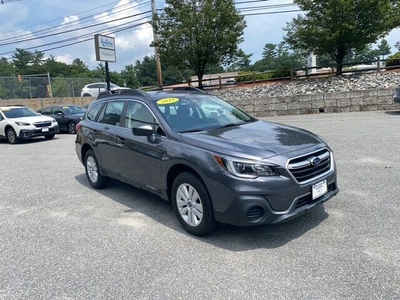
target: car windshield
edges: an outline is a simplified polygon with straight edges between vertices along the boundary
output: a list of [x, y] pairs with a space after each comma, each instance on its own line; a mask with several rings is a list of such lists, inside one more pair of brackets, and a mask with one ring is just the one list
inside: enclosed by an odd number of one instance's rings
[[213, 95], [191, 95], [180, 96], [179, 98], [164, 98], [156, 101], [156, 105], [168, 123], [175, 131], [183, 133], [186, 132], [193, 132], [239, 125], [249, 122], [253, 122], [257, 119], [255, 119], [226, 102]]
[[86, 110], [82, 107], [78, 106], [67, 106], [63, 107], [63, 108], [67, 114], [78, 114], [85, 113]]
[[25, 117], [38, 116], [39, 114], [33, 110], [29, 108], [23, 107], [17, 108], [2, 108], [2, 111], [7, 118], [18, 118]]

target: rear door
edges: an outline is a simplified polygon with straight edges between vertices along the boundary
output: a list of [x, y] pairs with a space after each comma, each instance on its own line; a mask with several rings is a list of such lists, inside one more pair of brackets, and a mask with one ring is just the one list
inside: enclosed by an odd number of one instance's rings
[[97, 120], [96, 124], [92, 127], [93, 132], [95, 151], [98, 161], [102, 169], [116, 173], [119, 172], [117, 154], [118, 156], [117, 149], [119, 145], [116, 135], [120, 130], [121, 117], [125, 101], [120, 100], [118, 101], [110, 101], [104, 106]]
[[[128, 101], [124, 116], [124, 121], [123, 126], [117, 136], [119, 146], [117, 150], [118, 156], [119, 167], [121, 175], [130, 179], [153, 190], [161, 190], [161, 164], [164, 153], [163, 146], [165, 139], [165, 135], [151, 111], [143, 102], [137, 101]], [[143, 136], [135, 136], [132, 132], [132, 128], [143, 125], [151, 125], [154, 129], [154, 135], [149, 137]]]

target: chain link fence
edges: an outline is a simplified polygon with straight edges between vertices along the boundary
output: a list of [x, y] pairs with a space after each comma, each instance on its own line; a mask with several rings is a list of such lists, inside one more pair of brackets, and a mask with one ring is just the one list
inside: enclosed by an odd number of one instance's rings
[[28, 99], [54, 97], [81, 97], [81, 90], [85, 85], [96, 82], [104, 82], [104, 78], [74, 78], [54, 77], [50, 78], [50, 83], [48, 77], [20, 76], [22, 77], [0, 77], [0, 99]]

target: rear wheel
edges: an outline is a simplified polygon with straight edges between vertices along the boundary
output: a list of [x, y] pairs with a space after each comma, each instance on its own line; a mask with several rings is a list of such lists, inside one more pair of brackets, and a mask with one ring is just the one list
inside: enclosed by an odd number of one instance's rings
[[44, 139], [50, 140], [54, 138], [55, 136], [55, 134], [51, 134], [43, 136], [46, 138]]
[[91, 186], [97, 189], [99, 189], [103, 188], [109, 184], [110, 178], [102, 175], [100, 172], [97, 159], [93, 151], [94, 150], [88, 150], [85, 156], [85, 169], [87, 177]]
[[202, 236], [210, 233], [216, 228], [216, 222], [214, 218], [213, 209], [210, 197], [206, 188], [199, 178], [193, 174], [184, 172], [178, 175], [175, 179], [172, 188], [172, 193], [171, 197], [173, 209], [180, 223], [185, 230], [190, 233], [197, 236]]
[[18, 139], [15, 131], [13, 128], [8, 128], [6, 131], [6, 135], [7, 139], [10, 144], [14, 144], [18, 143]]
[[75, 122], [70, 121], [69, 123], [68, 121], [67, 128], [68, 132], [71, 134], [75, 134], [76, 132], [76, 126]]

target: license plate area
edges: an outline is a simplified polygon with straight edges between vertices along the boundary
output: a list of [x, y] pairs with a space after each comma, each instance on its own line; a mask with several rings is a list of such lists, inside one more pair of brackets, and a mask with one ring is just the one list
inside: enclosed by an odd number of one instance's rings
[[42, 132], [48, 132], [49, 130], [49, 128], [42, 128]]
[[327, 193], [328, 190], [327, 185], [327, 181], [325, 180], [320, 182], [319, 182], [313, 185], [312, 186], [312, 199], [314, 200], [322, 196]]

